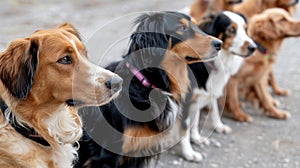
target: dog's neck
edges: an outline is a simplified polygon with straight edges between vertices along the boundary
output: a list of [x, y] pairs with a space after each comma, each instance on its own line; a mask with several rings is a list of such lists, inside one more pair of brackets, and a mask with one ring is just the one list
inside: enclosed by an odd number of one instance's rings
[[163, 61], [161, 65], [162, 67], [167, 73], [170, 79], [172, 91], [172, 93], [174, 97], [177, 101], [180, 101], [180, 99], [185, 99], [185, 97], [188, 92], [190, 84], [189, 78], [188, 77], [187, 64], [177, 56], [172, 54], [171, 52], [167, 52]]
[[256, 43], [258, 47], [258, 50], [261, 54], [270, 56], [270, 58], [272, 58], [276, 57], [280, 47], [281, 47], [283, 40], [267, 40], [260, 38], [253, 38]]
[[[54, 148], [61, 145], [69, 143], [72, 144], [80, 138], [82, 134], [81, 125], [81, 121], [74, 120], [74, 118], [79, 118], [76, 109], [73, 107], [69, 107], [63, 102], [54, 102], [54, 100], [50, 100], [47, 102], [43, 102], [35, 101], [36, 97], [30, 93], [27, 98], [18, 100], [12, 97], [2, 83], [0, 81], [0, 90], [2, 93], [0, 99], [2, 99], [11, 111], [16, 120], [21, 123], [25, 123], [29, 127], [33, 129]], [[67, 130], [68, 128], [70, 132], [74, 132], [70, 136], [66, 142], [60, 142], [60, 139], [64, 140], [61, 136], [66, 136]], [[65, 118], [66, 123], [59, 123]], [[79, 125], [76, 127], [73, 125]], [[51, 130], [51, 133], [48, 131]], [[55, 109], [52, 107], [56, 107]]]

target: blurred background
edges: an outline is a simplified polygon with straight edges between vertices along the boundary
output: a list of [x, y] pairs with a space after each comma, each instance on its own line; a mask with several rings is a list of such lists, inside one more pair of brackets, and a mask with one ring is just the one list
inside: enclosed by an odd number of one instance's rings
[[[272, 167], [276, 168], [287, 167], [293, 168], [300, 167], [300, 106], [299, 102], [300, 98], [300, 55], [299, 47], [300, 43], [300, 38], [291, 38], [286, 40], [279, 54], [279, 58], [275, 68], [276, 77], [282, 87], [290, 89], [292, 94], [288, 97], [276, 97], [281, 103], [280, 108], [290, 112], [292, 117], [285, 121], [279, 121], [265, 117], [260, 111], [247, 104], [245, 106], [246, 112], [253, 116], [254, 121], [250, 124], [240, 123], [224, 118], [224, 123], [228, 124], [234, 131], [228, 135], [214, 134], [210, 137], [212, 143], [208, 146], [193, 146], [198, 151], [200, 151], [205, 158], [201, 163], [195, 163], [187, 162], [177, 156], [173, 150], [165, 152], [157, 161], [155, 167], [168, 168], [166, 167], [180, 168], [184, 167], [193, 168], [199, 167], [210, 168], [246, 168], [251, 167], [255, 168]], [[128, 35], [131, 29], [132, 16], [137, 16], [137, 12], [168, 10], [178, 10], [183, 8], [192, 4], [193, 0], [100, 0], [91, 0], [87, 1], [73, 0], [66, 0], [62, 1], [56, 0], [0, 0], [0, 50], [3, 51], [12, 40], [29, 36], [33, 32], [38, 29], [45, 29], [52, 28], [66, 21], [74, 25], [79, 31], [88, 47], [91, 60], [97, 64], [102, 65], [120, 58], [122, 54], [126, 51], [126, 47]], [[118, 43], [118, 40], [124, 43], [107, 51], [111, 44]], [[300, 20], [300, 14], [297, 9], [293, 17]], [[101, 59], [97, 59], [100, 55]]]

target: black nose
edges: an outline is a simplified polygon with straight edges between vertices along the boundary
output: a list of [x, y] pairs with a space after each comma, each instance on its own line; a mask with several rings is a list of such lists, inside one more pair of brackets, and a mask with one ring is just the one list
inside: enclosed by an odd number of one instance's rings
[[119, 90], [121, 88], [123, 81], [123, 79], [118, 76], [113, 76], [113, 77], [106, 81], [105, 84], [107, 88], [115, 91]]
[[211, 44], [217, 51], [221, 50], [222, 46], [222, 41], [218, 40], [213, 40]]
[[249, 51], [253, 53], [256, 49], [256, 47], [252, 45], [249, 45], [248, 48]]

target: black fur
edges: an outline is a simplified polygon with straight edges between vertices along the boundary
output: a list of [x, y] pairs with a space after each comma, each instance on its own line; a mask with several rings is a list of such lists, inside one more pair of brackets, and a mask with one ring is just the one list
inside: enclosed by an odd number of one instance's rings
[[[221, 12], [220, 14], [214, 15], [209, 16], [206, 21], [202, 22], [199, 26], [200, 29], [204, 32], [215, 37], [219, 38], [223, 41], [227, 38], [226, 33], [227, 28], [229, 27], [232, 22], [230, 18]], [[196, 78], [197, 82], [197, 87], [203, 88], [206, 89], [206, 83], [209, 77], [209, 73], [212, 71], [211, 67], [206, 65], [206, 63], [201, 62], [199, 63], [189, 64], [189, 68], [191, 69], [192, 75], [191, 73], [189, 74], [190, 78], [192, 77]], [[213, 61], [211, 61], [212, 66], [213, 65]]]
[[[33, 84], [34, 76], [35, 75], [38, 63], [38, 58], [37, 54], [38, 48], [38, 44], [34, 40], [26, 39], [26, 42], [21, 43], [17, 46], [7, 53], [9, 58], [5, 58], [3, 59], [9, 59], [11, 63], [16, 63], [14, 64], [16, 65], [12, 66], [11, 65], [7, 66], [7, 60], [6, 60], [6, 64], [1, 63], [0, 66], [0, 76], [1, 80], [5, 86], [12, 95], [14, 97], [18, 99], [26, 98], [28, 95], [30, 91]], [[19, 60], [17, 61], [12, 61], [14, 60]]]
[[[173, 12], [156, 12], [158, 13], [146, 14], [139, 16], [135, 22], [137, 29], [132, 35], [128, 53], [124, 56], [124, 60], [110, 64], [107, 68], [116, 73], [123, 78], [123, 88], [118, 98], [106, 105], [99, 107], [90, 107], [79, 110], [84, 121], [91, 119], [98, 122], [85, 123], [85, 130], [84, 135], [80, 143], [79, 160], [75, 167], [82, 167], [86, 162], [91, 168], [106, 167], [144, 167], [152, 156], [145, 155], [141, 157], [130, 157], [119, 155], [122, 153], [123, 137], [122, 133], [129, 127], [137, 127], [146, 126], [157, 132], [161, 132], [173, 125], [176, 119], [170, 120], [171, 115], [176, 115], [170, 112], [170, 103], [166, 95], [161, 91], [171, 93], [170, 81], [165, 71], [159, 67], [164, 58], [165, 53], [168, 47], [169, 41], [171, 41], [173, 46], [188, 38], [194, 37], [194, 32], [191, 28], [183, 35], [176, 34], [178, 24], [181, 18], [191, 19], [188, 16]], [[146, 88], [130, 71], [126, 66], [126, 62], [134, 66], [153, 84], [159, 89]], [[120, 154], [117, 154], [105, 149], [92, 140], [92, 138], [101, 139], [100, 143], [110, 147], [117, 151]], [[89, 133], [97, 132], [98, 137], [90, 137]], [[178, 105], [181, 104], [181, 100], [175, 100], [171, 97]], [[141, 121], [137, 119], [148, 119], [150, 120]], [[114, 133], [116, 129], [120, 134]], [[134, 155], [138, 151], [132, 151]], [[141, 154], [147, 154], [142, 152]]]

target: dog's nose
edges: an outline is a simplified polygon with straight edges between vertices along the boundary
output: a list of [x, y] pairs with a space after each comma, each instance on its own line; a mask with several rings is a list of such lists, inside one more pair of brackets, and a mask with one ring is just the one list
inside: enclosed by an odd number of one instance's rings
[[122, 85], [123, 81], [123, 79], [118, 76], [113, 76], [113, 77], [106, 81], [105, 84], [107, 88], [115, 91], [120, 89]]
[[256, 49], [256, 47], [252, 45], [249, 45], [248, 48], [249, 51], [253, 53]]
[[217, 51], [221, 50], [222, 46], [222, 41], [218, 40], [213, 40], [211, 44]]

